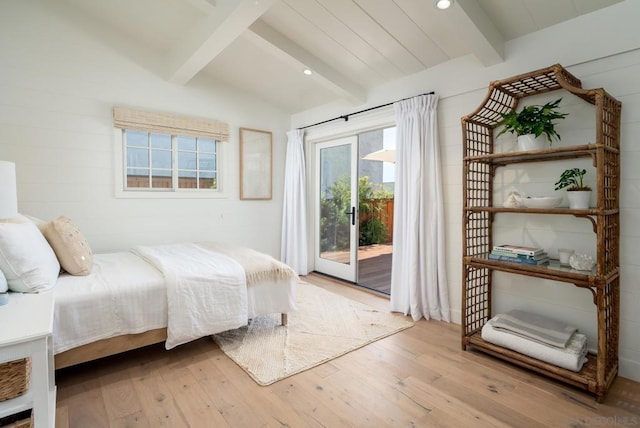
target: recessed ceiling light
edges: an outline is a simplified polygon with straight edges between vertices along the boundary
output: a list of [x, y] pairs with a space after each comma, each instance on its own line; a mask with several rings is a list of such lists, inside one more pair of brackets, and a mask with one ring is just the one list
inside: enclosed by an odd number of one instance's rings
[[434, 6], [439, 9], [443, 10], [447, 9], [453, 4], [453, 0], [434, 0]]
[[303, 71], [304, 74], [310, 76], [308, 75], [312, 75], [312, 73], [313, 73], [311, 69], [307, 68], [306, 67]]

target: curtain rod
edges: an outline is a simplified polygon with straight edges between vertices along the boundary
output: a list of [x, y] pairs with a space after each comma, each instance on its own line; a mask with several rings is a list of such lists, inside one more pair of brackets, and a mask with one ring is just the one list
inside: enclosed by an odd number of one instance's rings
[[405, 98], [388, 103], [384, 104], [358, 111], [348, 114], [339, 116], [331, 119], [326, 120], [310, 125], [298, 128], [296, 129], [301, 130], [316, 126], [337, 120], [342, 119], [348, 121], [350, 116], [356, 115], [362, 113], [392, 105], [397, 102], [404, 101], [413, 98], [417, 96], [428, 95], [433, 95], [434, 91], [429, 92], [410, 97]]

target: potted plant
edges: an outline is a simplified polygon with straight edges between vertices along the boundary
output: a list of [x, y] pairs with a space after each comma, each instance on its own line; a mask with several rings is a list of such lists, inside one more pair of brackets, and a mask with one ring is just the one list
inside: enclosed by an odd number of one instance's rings
[[583, 179], [587, 169], [573, 168], [564, 171], [561, 175], [559, 180], [555, 184], [555, 191], [566, 187], [569, 206], [572, 209], [589, 209], [589, 202], [592, 189], [587, 185], [584, 184]]
[[510, 112], [501, 114], [502, 120], [497, 124], [504, 127], [496, 136], [499, 136], [507, 132], [517, 135], [518, 147], [523, 151], [540, 149], [544, 147], [544, 142], [539, 138], [544, 134], [551, 145], [554, 138], [560, 141], [560, 136], [555, 129], [555, 120], [564, 118], [569, 114], [558, 112], [557, 108], [562, 99], [561, 99], [541, 105], [533, 105], [525, 106], [519, 113], [512, 109]]

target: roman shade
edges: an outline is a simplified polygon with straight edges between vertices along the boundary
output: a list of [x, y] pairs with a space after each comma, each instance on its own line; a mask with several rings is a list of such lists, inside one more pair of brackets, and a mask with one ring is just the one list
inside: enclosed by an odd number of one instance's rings
[[228, 141], [229, 135], [229, 127], [227, 123], [211, 119], [184, 116], [167, 113], [146, 111], [125, 107], [114, 107], [113, 111], [114, 127], [119, 128], [174, 135], [185, 135], [204, 138], [208, 138], [220, 141]]

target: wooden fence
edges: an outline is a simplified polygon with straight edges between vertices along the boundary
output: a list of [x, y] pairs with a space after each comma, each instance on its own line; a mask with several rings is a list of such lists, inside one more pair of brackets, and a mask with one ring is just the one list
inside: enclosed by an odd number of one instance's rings
[[[129, 175], [127, 177], [127, 188], [149, 188], [149, 176]], [[153, 188], [172, 188], [172, 177], [155, 176], [153, 179]], [[186, 177], [180, 177], [178, 182], [179, 186], [178, 187], [182, 189], [192, 189], [197, 188], [197, 183], [196, 178]], [[200, 178], [200, 189], [210, 189], [213, 184], [213, 178]]]
[[367, 202], [372, 204], [373, 209], [371, 213], [360, 213], [359, 218], [360, 223], [367, 220], [373, 216], [378, 217], [385, 225], [388, 231], [387, 242], [390, 243], [393, 239], [393, 222], [394, 218], [393, 214], [394, 210], [394, 199], [375, 199], [367, 201]]

